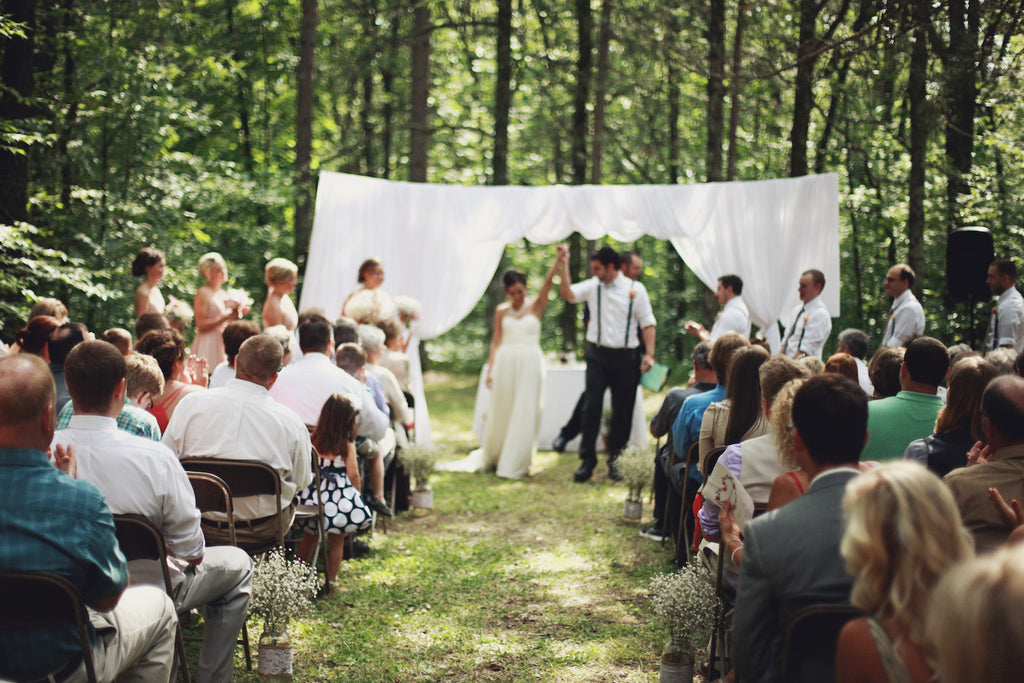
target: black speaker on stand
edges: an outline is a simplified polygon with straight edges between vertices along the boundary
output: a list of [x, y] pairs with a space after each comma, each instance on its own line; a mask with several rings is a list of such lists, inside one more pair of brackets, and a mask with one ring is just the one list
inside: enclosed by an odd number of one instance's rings
[[987, 301], [992, 295], [986, 281], [989, 266], [994, 259], [993, 237], [987, 228], [976, 226], [954, 229], [948, 235], [946, 255], [947, 265], [946, 271], [947, 287], [950, 298], [959, 302], [967, 302], [969, 311], [970, 321], [968, 337], [971, 348], [976, 348], [975, 314], [978, 302]]

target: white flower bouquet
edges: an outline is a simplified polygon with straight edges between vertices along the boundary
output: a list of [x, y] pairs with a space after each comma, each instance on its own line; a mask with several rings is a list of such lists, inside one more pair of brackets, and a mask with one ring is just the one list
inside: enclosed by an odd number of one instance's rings
[[226, 294], [229, 301], [233, 301], [238, 303], [240, 308], [251, 308], [254, 302], [249, 293], [241, 289], [234, 288], [226, 291]]
[[265, 633], [275, 634], [284, 632], [290, 619], [302, 616], [311, 609], [319, 586], [319, 581], [315, 568], [298, 559], [288, 560], [282, 548], [277, 548], [269, 553], [255, 567], [252, 580], [252, 595], [249, 605], [249, 611], [263, 620]]
[[420, 302], [415, 298], [407, 296], [397, 296], [394, 300], [395, 306], [403, 322], [410, 322], [419, 319], [421, 315], [422, 309]]
[[641, 502], [641, 494], [644, 487], [652, 485], [654, 470], [654, 459], [653, 454], [649, 448], [635, 446], [631, 446], [624, 449], [616, 460], [615, 466], [623, 477], [623, 481], [628, 488], [627, 500], [633, 502]]
[[709, 571], [702, 564], [690, 563], [673, 574], [659, 574], [652, 577], [650, 585], [652, 606], [655, 614], [665, 622], [671, 634], [663, 654], [663, 660], [678, 663], [693, 663], [695, 650], [704, 644], [720, 607], [720, 602], [714, 591], [714, 580]]
[[173, 296], [169, 296], [169, 300], [164, 312], [164, 316], [171, 322], [179, 322], [186, 325], [192, 322], [194, 315], [192, 307], [187, 303]]
[[398, 455], [399, 461], [414, 481], [416, 491], [425, 491], [430, 490], [429, 477], [436, 471], [436, 467], [441, 458], [442, 448], [435, 444], [412, 444], [400, 449]]

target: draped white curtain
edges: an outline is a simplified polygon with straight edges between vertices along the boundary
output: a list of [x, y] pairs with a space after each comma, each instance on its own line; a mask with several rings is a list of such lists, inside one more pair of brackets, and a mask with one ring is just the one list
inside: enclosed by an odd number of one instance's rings
[[[838, 179], [834, 174], [775, 180], [687, 185], [500, 187], [449, 186], [391, 181], [327, 172], [320, 174], [315, 218], [300, 307], [322, 306], [330, 319], [336, 317], [346, 296], [357, 287], [357, 268], [370, 255], [381, 259], [387, 269], [384, 289], [392, 295], [410, 295], [423, 302], [423, 314], [414, 331], [425, 340], [451, 329], [470, 312], [487, 287], [506, 244], [525, 238], [542, 245], [562, 240], [575, 230], [592, 240], [606, 236], [630, 242], [645, 234], [670, 241], [691, 270], [712, 290], [721, 274], [735, 273], [745, 281], [743, 295], [755, 324], [765, 328], [774, 350], [780, 338], [775, 320], [785, 324], [798, 301], [797, 280], [803, 269], [818, 268], [827, 276], [822, 299], [833, 316], [839, 313]], [[660, 320], [659, 336], [678, 329], [683, 321]]]

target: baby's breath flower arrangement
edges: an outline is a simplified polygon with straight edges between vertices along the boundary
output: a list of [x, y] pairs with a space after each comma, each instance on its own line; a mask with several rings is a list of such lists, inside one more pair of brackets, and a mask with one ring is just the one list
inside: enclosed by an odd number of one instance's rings
[[672, 663], [693, 664], [694, 653], [706, 640], [709, 630], [713, 625], [720, 603], [714, 591], [714, 580], [709, 571], [702, 565], [691, 563], [674, 573], [655, 575], [650, 582], [651, 601], [655, 614], [663, 620], [669, 628], [670, 636], [663, 653], [663, 661]]
[[641, 503], [641, 494], [644, 487], [651, 485], [654, 472], [654, 463], [653, 454], [648, 447], [631, 446], [624, 449], [616, 460], [615, 465], [622, 477], [624, 482], [628, 488], [627, 501]]
[[430, 491], [429, 476], [434, 473], [441, 456], [441, 447], [435, 444], [412, 444], [399, 450], [398, 459], [414, 482], [416, 491]]
[[319, 586], [319, 580], [315, 569], [301, 560], [286, 558], [283, 549], [277, 548], [266, 555], [254, 568], [252, 583], [252, 594], [248, 611], [264, 620], [264, 634], [277, 635], [286, 631], [289, 620], [303, 615], [311, 609]]

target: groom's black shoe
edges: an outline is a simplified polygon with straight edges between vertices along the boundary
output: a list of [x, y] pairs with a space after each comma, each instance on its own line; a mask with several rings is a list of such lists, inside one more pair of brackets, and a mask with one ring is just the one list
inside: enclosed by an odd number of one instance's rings
[[566, 448], [568, 440], [562, 435], [560, 433], [552, 442], [551, 447], [553, 451], [560, 453], [564, 452]]
[[588, 481], [592, 476], [593, 470], [593, 466], [585, 463], [574, 472], [574, 480], [579, 483]]

